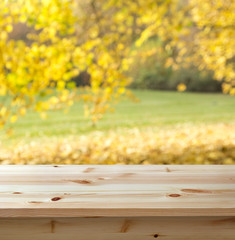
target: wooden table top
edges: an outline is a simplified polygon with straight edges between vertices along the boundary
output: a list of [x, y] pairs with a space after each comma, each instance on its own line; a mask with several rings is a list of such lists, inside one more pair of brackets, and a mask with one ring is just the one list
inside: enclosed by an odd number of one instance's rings
[[154, 216], [235, 216], [235, 165], [117, 165], [83, 165], [79, 166], [75, 165], [61, 165], [57, 166], [49, 165], [42, 166], [22, 165], [11, 165], [6, 166], [2, 165], [0, 168], [0, 217], [102, 217], [106, 216], [110, 217], [123, 216], [137, 217]]

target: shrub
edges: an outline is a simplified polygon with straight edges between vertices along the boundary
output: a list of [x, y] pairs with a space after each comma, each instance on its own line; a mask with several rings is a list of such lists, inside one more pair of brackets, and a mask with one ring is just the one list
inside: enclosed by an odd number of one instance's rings
[[213, 78], [212, 73], [208, 71], [204, 71], [200, 72], [199, 70], [194, 67], [186, 69], [181, 69], [177, 71], [172, 72], [170, 77], [167, 81], [170, 90], [171, 89], [176, 89], [177, 85], [181, 83], [183, 83], [187, 86], [187, 90], [189, 91], [196, 92], [220, 92], [222, 91], [221, 86], [221, 82], [218, 81]]
[[153, 61], [152, 63], [137, 64], [134, 66], [132, 66], [132, 70], [129, 74], [133, 77], [133, 81], [130, 87], [136, 89], [141, 89], [164, 90], [176, 90], [178, 84], [183, 83], [187, 86], [187, 91], [198, 92], [221, 92], [221, 87], [222, 83], [213, 79], [212, 73], [208, 71], [201, 72], [194, 67], [188, 68], [186, 69], [182, 68], [175, 71], [171, 68], [165, 68], [162, 63], [157, 63]]

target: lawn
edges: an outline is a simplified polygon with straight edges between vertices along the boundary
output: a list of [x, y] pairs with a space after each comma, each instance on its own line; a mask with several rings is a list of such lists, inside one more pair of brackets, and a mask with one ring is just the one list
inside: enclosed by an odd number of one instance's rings
[[77, 103], [73, 106], [68, 114], [63, 114], [63, 111], [55, 111], [50, 113], [48, 119], [44, 120], [40, 119], [37, 113], [31, 112], [14, 125], [14, 133], [10, 138], [2, 137], [0, 152], [0, 164], [7, 164], [235, 164], [235, 110], [235, 97], [219, 94], [210, 94], [150, 91], [133, 91], [139, 99], [138, 103], [127, 100], [122, 101], [116, 105], [114, 113], [109, 113], [98, 123], [96, 127], [92, 127], [88, 119], [84, 118], [81, 103]]
[[88, 119], [84, 117], [82, 103], [77, 103], [70, 109], [69, 113], [65, 114], [61, 111], [53, 111], [48, 114], [48, 119], [40, 119], [38, 113], [31, 112], [14, 124], [14, 133], [9, 140], [31, 140], [35, 138], [55, 136], [61, 137], [71, 135], [78, 135], [88, 133], [97, 130], [102, 131], [113, 130], [139, 127], [138, 128], [152, 127], [154, 128], [166, 126], [172, 126], [180, 124], [212, 124], [221, 122], [226, 123], [230, 123], [235, 121], [235, 98], [227, 95], [219, 94], [189, 93], [186, 92], [182, 93], [178, 92], [141, 90], [143, 91], [132, 91], [140, 101], [137, 103], [130, 100], [124, 100], [117, 104], [113, 113], [107, 113], [101, 121], [99, 121], [96, 127], [92, 127]]

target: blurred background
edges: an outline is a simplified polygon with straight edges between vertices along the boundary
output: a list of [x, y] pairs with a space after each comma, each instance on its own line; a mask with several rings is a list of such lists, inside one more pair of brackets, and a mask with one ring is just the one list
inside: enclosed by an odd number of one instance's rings
[[120, 0], [5, 0], [0, 3], [0, 164], [235, 164], [235, 0], [138, 0], [134, 1]]

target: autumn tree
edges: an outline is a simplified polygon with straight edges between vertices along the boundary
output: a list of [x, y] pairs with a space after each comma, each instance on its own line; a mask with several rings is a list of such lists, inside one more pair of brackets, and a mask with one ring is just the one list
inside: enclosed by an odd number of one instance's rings
[[[20, 115], [24, 115], [29, 108], [40, 112], [42, 117], [46, 117], [46, 111], [50, 109], [72, 105], [75, 100], [84, 100], [85, 114], [92, 116], [92, 121], [96, 122], [109, 107], [109, 102], [128, 92], [125, 88], [131, 80], [124, 75], [130, 63], [130, 47], [132, 43], [134, 18], [130, 12], [135, 12], [138, 7], [136, 3], [129, 5], [122, 1], [95, 1], [51, 0], [24, 0], [16, 1], [1, 1], [0, 22], [1, 33], [0, 38], [0, 94], [7, 97], [6, 103], [1, 103], [0, 112], [2, 126], [9, 121], [15, 122]], [[91, 86], [81, 90], [77, 94], [74, 84], [69, 80], [83, 71], [88, 71], [91, 77]], [[30, 29], [24, 39], [15, 39], [11, 37], [11, 33], [20, 24]]]
[[[69, 106], [76, 100], [83, 100], [85, 113], [91, 117], [94, 124], [110, 107], [110, 103], [121, 95], [128, 93], [126, 86], [132, 81], [125, 74], [133, 60], [137, 55], [139, 46], [153, 36], [159, 38], [162, 43], [161, 47], [163, 51], [171, 51], [174, 57], [166, 59], [166, 65], [175, 66], [192, 62], [201, 69], [205, 68], [213, 71], [217, 79], [226, 81], [223, 85], [224, 92], [234, 94], [234, 84], [235, 74], [234, 69], [235, 43], [231, 40], [235, 38], [234, 21], [235, 2], [231, 0], [207, 0], [203, 1], [190, 0], [186, 1], [180, 0], [139, 0], [135, 1], [115, 0], [86, 1], [76, 0], [9, 0], [0, 2], [0, 93], [1, 97], [0, 110], [0, 125], [4, 126], [8, 121], [15, 122], [20, 115], [24, 115], [29, 109], [33, 109], [45, 117], [47, 110]], [[77, 90], [71, 79], [85, 70], [91, 77], [91, 85]], [[23, 38], [14, 38], [13, 34], [19, 24], [26, 27], [28, 34]], [[150, 52], [144, 53], [142, 57], [154, 54], [154, 48]]]
[[[235, 2], [232, 0], [207, 0], [203, 1], [193, 0], [186, 1], [182, 0], [166, 1], [162, 6], [168, 6], [168, 10], [161, 21], [154, 21], [149, 17], [146, 23], [146, 27], [141, 34], [140, 38], [137, 40], [136, 45], [139, 46], [151, 37], [156, 36], [162, 41], [162, 45], [156, 47], [155, 51], [151, 51], [152, 54], [160, 50], [167, 51], [171, 53], [165, 64], [166, 68], [170, 66], [176, 69], [180, 66], [188, 67], [193, 64], [201, 71], [206, 70], [213, 71], [215, 79], [222, 81], [223, 92], [231, 95], [235, 95], [235, 16]], [[151, 10], [148, 16], [158, 16], [157, 8]]]

